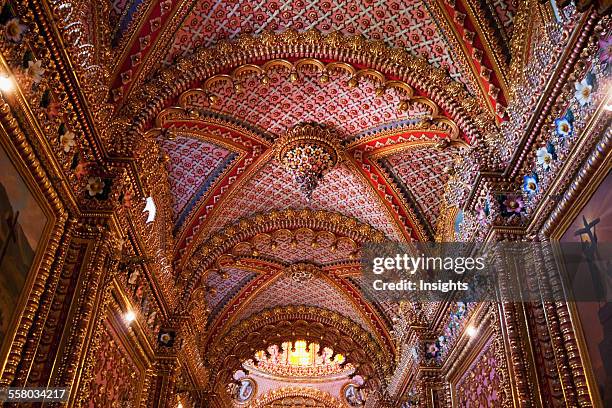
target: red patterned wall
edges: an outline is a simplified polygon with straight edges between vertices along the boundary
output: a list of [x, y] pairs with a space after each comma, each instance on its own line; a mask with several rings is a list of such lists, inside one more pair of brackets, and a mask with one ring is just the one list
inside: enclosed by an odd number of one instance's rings
[[503, 350], [499, 350], [499, 346], [492, 336], [483, 347], [478, 355], [463, 375], [455, 385], [455, 391], [457, 406], [464, 408], [493, 408], [505, 406], [506, 396], [503, 385], [502, 365], [499, 359], [503, 357]]
[[83, 406], [90, 408], [113, 407], [124, 407], [133, 406], [138, 397], [138, 391], [141, 387], [144, 375], [141, 369], [130, 356], [122, 344], [115, 330], [109, 322], [104, 321], [99, 347], [95, 352], [93, 359], [94, 365], [92, 373], [92, 379], [89, 389], [90, 393], [88, 398]]

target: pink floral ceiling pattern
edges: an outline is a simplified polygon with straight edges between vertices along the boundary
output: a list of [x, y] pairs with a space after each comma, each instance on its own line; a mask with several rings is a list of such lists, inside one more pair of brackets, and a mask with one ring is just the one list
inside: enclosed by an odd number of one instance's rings
[[370, 39], [382, 40], [393, 46], [405, 48], [413, 54], [425, 57], [435, 66], [448, 68], [453, 77], [461, 79], [461, 69], [452, 61], [446, 41], [427, 7], [427, 3], [422, 1], [380, 0], [350, 1], [327, 0], [319, 1], [291, 0], [268, 0], [264, 2], [246, 1], [233, 1], [229, 2], [208, 0], [199, 2], [185, 20], [177, 33], [165, 63], [169, 64], [178, 56], [187, 55], [200, 46], [209, 46], [222, 39], [234, 39], [241, 33], [259, 34], [263, 31], [283, 31], [289, 29], [304, 31], [314, 28], [324, 33], [339, 31], [348, 35], [360, 34]]
[[209, 273], [204, 280], [204, 284], [209, 287], [214, 288], [214, 292], [207, 292], [206, 297], [207, 304], [211, 312], [209, 320], [215, 317], [226, 303], [230, 301], [255, 275], [255, 273], [237, 268], [226, 268], [222, 271], [226, 272], [228, 277], [224, 278], [218, 273]]
[[228, 164], [235, 156], [235, 154], [217, 145], [190, 137], [178, 136], [174, 140], [160, 139], [161, 146], [170, 158], [168, 166], [170, 188], [174, 198], [174, 216], [180, 219], [183, 214], [188, 213]]
[[270, 161], [258, 171], [230, 198], [221, 207], [199, 233], [209, 235], [241, 218], [274, 210], [309, 208], [313, 210], [323, 210], [340, 213], [368, 224], [386, 234], [388, 238], [398, 241], [403, 240], [401, 231], [389, 211], [384, 206], [363, 177], [345, 164], [340, 164], [327, 174], [314, 192], [312, 200], [308, 202], [288, 172], [274, 161]]
[[441, 151], [430, 147], [411, 149], [385, 158], [382, 162], [387, 163], [392, 175], [400, 181], [400, 186], [408, 191], [412, 199], [416, 201], [420, 210], [433, 229], [436, 223], [443, 197], [445, 184], [448, 177], [445, 173], [445, 167], [452, 165], [454, 160], [458, 153], [457, 149], [451, 147]]
[[240, 311], [235, 321], [238, 322], [251, 316], [267, 308], [272, 308], [280, 306], [297, 305], [314, 306], [334, 311], [349, 318], [367, 330], [372, 331], [363, 316], [350, 300], [347, 295], [323, 278], [313, 278], [305, 282], [298, 283], [289, 276], [284, 275], [263, 290]]
[[[290, 82], [289, 78], [290, 72], [277, 69], [268, 72], [269, 82], [264, 85], [257, 76], [252, 75], [242, 80], [243, 91], [237, 94], [232, 85], [226, 82], [218, 82], [211, 91], [219, 97], [212, 110], [230, 116], [266, 131], [273, 135], [280, 136], [298, 123], [312, 121], [328, 125], [334, 129], [341, 138], [348, 138], [372, 128], [402, 120], [414, 119], [426, 114], [431, 114], [431, 108], [421, 103], [411, 103], [408, 111], [402, 112], [398, 110], [399, 100], [406, 97], [390, 90], [380, 97], [375, 94], [376, 85], [371, 79], [361, 78], [358, 87], [350, 88], [347, 83], [351, 76], [344, 72], [333, 72], [328, 83], [320, 83], [318, 73], [304, 70], [300, 72], [298, 81]], [[190, 101], [190, 106], [208, 110], [212, 108], [206, 99], [195, 98]]]

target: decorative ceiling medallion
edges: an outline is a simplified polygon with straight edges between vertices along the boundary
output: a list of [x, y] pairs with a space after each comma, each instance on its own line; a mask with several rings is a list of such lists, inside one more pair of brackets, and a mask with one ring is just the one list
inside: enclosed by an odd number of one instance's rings
[[310, 200], [314, 191], [326, 173], [339, 163], [341, 159], [341, 152], [338, 139], [327, 127], [314, 123], [304, 123], [296, 126], [278, 140], [276, 150], [276, 157], [279, 163], [291, 173], [306, 198]]
[[307, 263], [297, 263], [293, 264], [286, 268], [286, 273], [290, 276], [292, 280], [298, 283], [306, 282], [310, 280], [316, 276], [321, 274], [321, 268], [315, 265]]

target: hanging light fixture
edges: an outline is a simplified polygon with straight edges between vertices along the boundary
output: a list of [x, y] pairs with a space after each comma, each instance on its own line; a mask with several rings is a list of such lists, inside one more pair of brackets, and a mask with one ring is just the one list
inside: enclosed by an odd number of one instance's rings
[[292, 174], [293, 178], [298, 184], [303, 194], [310, 200], [314, 191], [327, 172], [339, 163], [341, 159], [341, 153], [339, 141], [331, 131], [322, 125], [310, 123], [296, 125], [277, 141], [276, 156], [279, 163]]

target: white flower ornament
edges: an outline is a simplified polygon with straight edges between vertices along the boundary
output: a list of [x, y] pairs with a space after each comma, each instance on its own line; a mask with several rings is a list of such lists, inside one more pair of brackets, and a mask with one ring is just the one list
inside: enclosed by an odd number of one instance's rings
[[64, 152], [68, 153], [76, 144], [75, 138], [75, 134], [70, 131], [65, 132], [60, 138], [60, 142], [63, 147]]
[[587, 78], [585, 78], [581, 81], [575, 83], [575, 97], [581, 106], [584, 106], [592, 101], [592, 94], [593, 86], [589, 82]]

